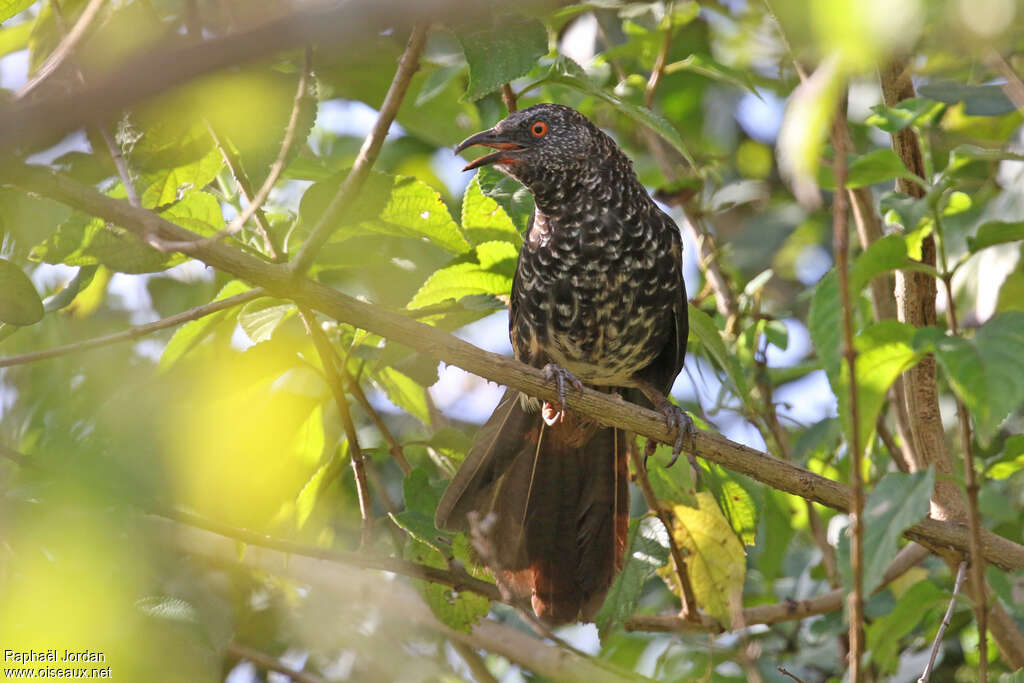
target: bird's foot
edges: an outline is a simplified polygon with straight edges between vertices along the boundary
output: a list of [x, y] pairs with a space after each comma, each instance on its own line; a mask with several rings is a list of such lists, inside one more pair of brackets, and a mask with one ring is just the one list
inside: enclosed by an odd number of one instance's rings
[[566, 411], [565, 403], [566, 383], [570, 384], [578, 391], [583, 392], [583, 383], [574, 375], [564, 368], [554, 363], [549, 363], [542, 368], [548, 382], [556, 382], [559, 400], [557, 413], [553, 408], [550, 403], [546, 403], [544, 412], [546, 421], [550, 424], [563, 419]]
[[[675, 464], [683, 448], [684, 439], [688, 437], [692, 438], [695, 433], [695, 427], [692, 418], [682, 409], [663, 398], [655, 404], [655, 408], [662, 414], [669, 429], [675, 431], [676, 438], [673, 444], [672, 456], [666, 466], [668, 468]], [[649, 440], [645, 450], [644, 459], [645, 468], [647, 459], [656, 447], [655, 441]], [[691, 453], [688, 457], [691, 462], [691, 466], [696, 466]]]

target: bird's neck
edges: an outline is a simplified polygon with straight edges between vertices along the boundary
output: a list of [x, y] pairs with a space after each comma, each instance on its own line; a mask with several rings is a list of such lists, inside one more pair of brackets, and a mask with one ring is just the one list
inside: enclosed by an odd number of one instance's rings
[[606, 164], [582, 169], [577, 173], [548, 174], [542, 171], [531, 177], [519, 179], [527, 186], [534, 198], [537, 215], [555, 223], [565, 220], [579, 222], [603, 207], [608, 208], [625, 205], [640, 206], [650, 202], [649, 196], [632, 171], [627, 162], [619, 163], [612, 160]]

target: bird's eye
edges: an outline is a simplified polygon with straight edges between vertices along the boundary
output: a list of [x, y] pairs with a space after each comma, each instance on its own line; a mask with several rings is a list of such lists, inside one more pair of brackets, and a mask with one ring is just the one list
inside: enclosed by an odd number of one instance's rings
[[537, 121], [532, 124], [531, 128], [531, 132], [533, 136], [538, 138], [542, 137], [546, 134], [548, 129], [546, 123], [542, 121]]

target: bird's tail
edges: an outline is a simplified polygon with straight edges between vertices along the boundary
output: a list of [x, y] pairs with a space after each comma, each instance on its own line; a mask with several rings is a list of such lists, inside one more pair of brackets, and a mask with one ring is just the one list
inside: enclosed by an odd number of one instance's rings
[[509, 389], [479, 434], [462, 466], [447, 489], [437, 510], [436, 521], [438, 528], [467, 529], [469, 513], [476, 512], [486, 530], [487, 552], [480, 553], [503, 586], [519, 598], [530, 598], [535, 612], [545, 623], [554, 624], [593, 619], [622, 563], [628, 530], [628, 473], [626, 445], [623, 431], [597, 425], [586, 418], [568, 411], [561, 420], [547, 425], [538, 410], [526, 407], [518, 392]]

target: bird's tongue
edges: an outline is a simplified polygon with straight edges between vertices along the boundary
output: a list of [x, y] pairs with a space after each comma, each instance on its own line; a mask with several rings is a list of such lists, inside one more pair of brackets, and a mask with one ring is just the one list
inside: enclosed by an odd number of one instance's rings
[[462, 171], [467, 171], [475, 169], [481, 166], [496, 163], [510, 163], [515, 160], [508, 154], [508, 150], [516, 148], [511, 146], [480, 157], [465, 166]]

